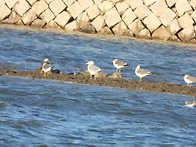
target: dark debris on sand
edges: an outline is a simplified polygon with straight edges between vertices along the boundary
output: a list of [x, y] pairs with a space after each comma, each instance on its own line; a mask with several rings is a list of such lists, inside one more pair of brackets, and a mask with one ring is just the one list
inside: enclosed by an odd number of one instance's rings
[[84, 84], [100, 86], [114, 87], [121, 88], [125, 88], [133, 90], [140, 90], [156, 92], [172, 93], [173, 94], [183, 95], [196, 96], [196, 87], [192, 86], [193, 87], [188, 87], [185, 85], [180, 85], [172, 83], [170, 84], [162, 82], [150, 82], [150, 83], [143, 81], [138, 81], [125, 79], [115, 78], [106, 77], [104, 78], [90, 79], [90, 77], [79, 73], [75, 74], [74, 73], [70, 74], [67, 74], [59, 72], [55, 73], [51, 73], [44, 77], [44, 74], [41, 73], [41, 67], [37, 67], [36, 71], [15, 71], [13, 70], [0, 68], [0, 75], [5, 75], [16, 76], [32, 78], [42, 79], [55, 80], [69, 82]]

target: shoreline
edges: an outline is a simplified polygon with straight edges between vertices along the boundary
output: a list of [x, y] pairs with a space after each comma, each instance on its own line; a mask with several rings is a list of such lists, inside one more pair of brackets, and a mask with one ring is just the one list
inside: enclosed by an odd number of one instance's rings
[[16, 0], [12, 1], [4, 1], [0, 2], [0, 24], [10, 24], [34, 27], [42, 29], [48, 28], [49, 29], [54, 29], [73, 32], [82, 32], [92, 34], [98, 34], [120, 36], [126, 36], [134, 38], [142, 38], [152, 40], [156, 39], [160, 40], [195, 44], [196, 42], [195, 36], [196, 36], [195, 30], [196, 14], [196, 6], [195, 2], [188, 0], [177, 0], [173, 1], [167, 0], [164, 1], [156, 0], [149, 1], [143, 0], [90, 0], [86, 1], [82, 0], [33, 0]]
[[108, 77], [104, 78], [97, 78], [97, 80], [93, 79], [90, 79], [89, 76], [85, 76], [80, 73], [75, 73], [77, 74], [71, 73], [72, 74], [59, 73], [61, 74], [50, 73], [48, 76], [44, 77], [44, 75], [40, 73], [41, 68], [39, 67], [34, 71], [17, 71], [8, 69], [4, 69], [0, 67], [0, 75], [18, 76], [21, 77], [34, 78], [39, 79], [54, 80], [68, 82], [83, 84], [98, 86], [114, 87], [119, 88], [124, 88], [132, 90], [141, 90], [155, 92], [159, 92], [175, 94], [182, 95], [196, 96], [196, 87], [192, 86], [193, 87], [189, 87], [185, 85], [180, 85], [172, 83], [168, 84], [169, 83], [159, 82], [151, 82], [139, 81], [124, 79], [112, 78]]
[[10, 24], [6, 24], [0, 23], [0, 28], [6, 29], [10, 29], [24, 31], [32, 31], [40, 33], [44, 33], [44, 32], [60, 34], [65, 35], [78, 35], [85, 36], [90, 38], [94, 38], [101, 39], [105, 38], [113, 40], [126, 40], [124, 41], [131, 40], [135, 40], [139, 42], [141, 41], [144, 42], [159, 44], [170, 44], [178, 46], [191, 46], [196, 47], [196, 44], [195, 44], [188, 42], [177, 42], [168, 40], [168, 41], [157, 39], [149, 39], [138, 37], [134, 37], [126, 36], [120, 35], [122, 36], [117, 35], [101, 34], [102, 33], [93, 34], [77, 31], [65, 31], [61, 29], [51, 28], [41, 28], [28, 26], [18, 25]]

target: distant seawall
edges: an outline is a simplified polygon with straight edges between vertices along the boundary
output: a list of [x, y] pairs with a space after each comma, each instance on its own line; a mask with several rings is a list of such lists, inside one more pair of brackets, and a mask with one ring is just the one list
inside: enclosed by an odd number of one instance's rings
[[157, 39], [181, 42], [196, 43], [195, 35], [196, 37], [196, 0], [0, 0], [0, 23], [22, 25], [45, 28], [56, 28], [63, 29], [67, 31], [79, 31], [89, 33], [94, 33], [109, 34], [129, 36], [138, 38]]

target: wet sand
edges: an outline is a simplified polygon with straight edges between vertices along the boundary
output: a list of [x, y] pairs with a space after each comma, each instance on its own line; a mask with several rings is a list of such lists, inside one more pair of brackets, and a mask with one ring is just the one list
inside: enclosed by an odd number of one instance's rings
[[185, 85], [180, 85], [172, 83], [170, 84], [162, 82], [150, 82], [150, 83], [143, 81], [139, 81], [124, 79], [116, 79], [107, 77], [105, 78], [98, 78], [95, 80], [94, 78], [90, 79], [89, 76], [83, 76], [85, 75], [79, 73], [75, 74], [69, 74], [61, 73], [59, 74], [51, 73], [46, 76], [43, 76], [45, 75], [41, 73], [41, 68], [39, 67], [34, 71], [18, 71], [7, 69], [0, 68], [0, 75], [18, 76], [23, 77], [33, 78], [42, 79], [55, 80], [69, 82], [84, 84], [100, 86], [114, 87], [121, 88], [126, 88], [132, 90], [140, 90], [156, 92], [172, 93], [173, 94], [183, 95], [196, 96], [196, 87], [192, 86], [193, 87], [188, 87]]

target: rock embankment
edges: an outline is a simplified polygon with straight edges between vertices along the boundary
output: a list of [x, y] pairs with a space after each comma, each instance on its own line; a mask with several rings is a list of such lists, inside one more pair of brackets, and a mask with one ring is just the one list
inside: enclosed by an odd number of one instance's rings
[[0, 20], [2, 23], [6, 23], [46, 28], [60, 28], [69, 31], [80, 31], [90, 33], [99, 33], [106, 34], [123, 35], [142, 38], [168, 40], [181, 42], [196, 43], [195, 35], [196, 26], [195, 28], [196, 20], [196, 0], [0, 0]]
[[76, 73], [72, 74], [67, 74], [61, 73], [59, 74], [51, 73], [45, 77], [44, 78], [44, 74], [41, 74], [41, 68], [39, 67], [34, 71], [17, 71], [6, 69], [0, 68], [0, 75], [18, 76], [23, 77], [33, 78], [42, 79], [54, 80], [70, 82], [84, 84], [100, 86], [114, 87], [121, 88], [126, 88], [132, 90], [142, 90], [156, 92], [160, 92], [176, 94], [183, 95], [196, 96], [196, 87], [188, 87], [185, 85], [169, 84], [165, 83], [155, 82], [150, 83], [142, 81], [137, 81], [125, 79], [117, 78], [113, 78], [108, 76], [106, 77], [94, 79], [90, 79], [89, 75], [87, 74]]

